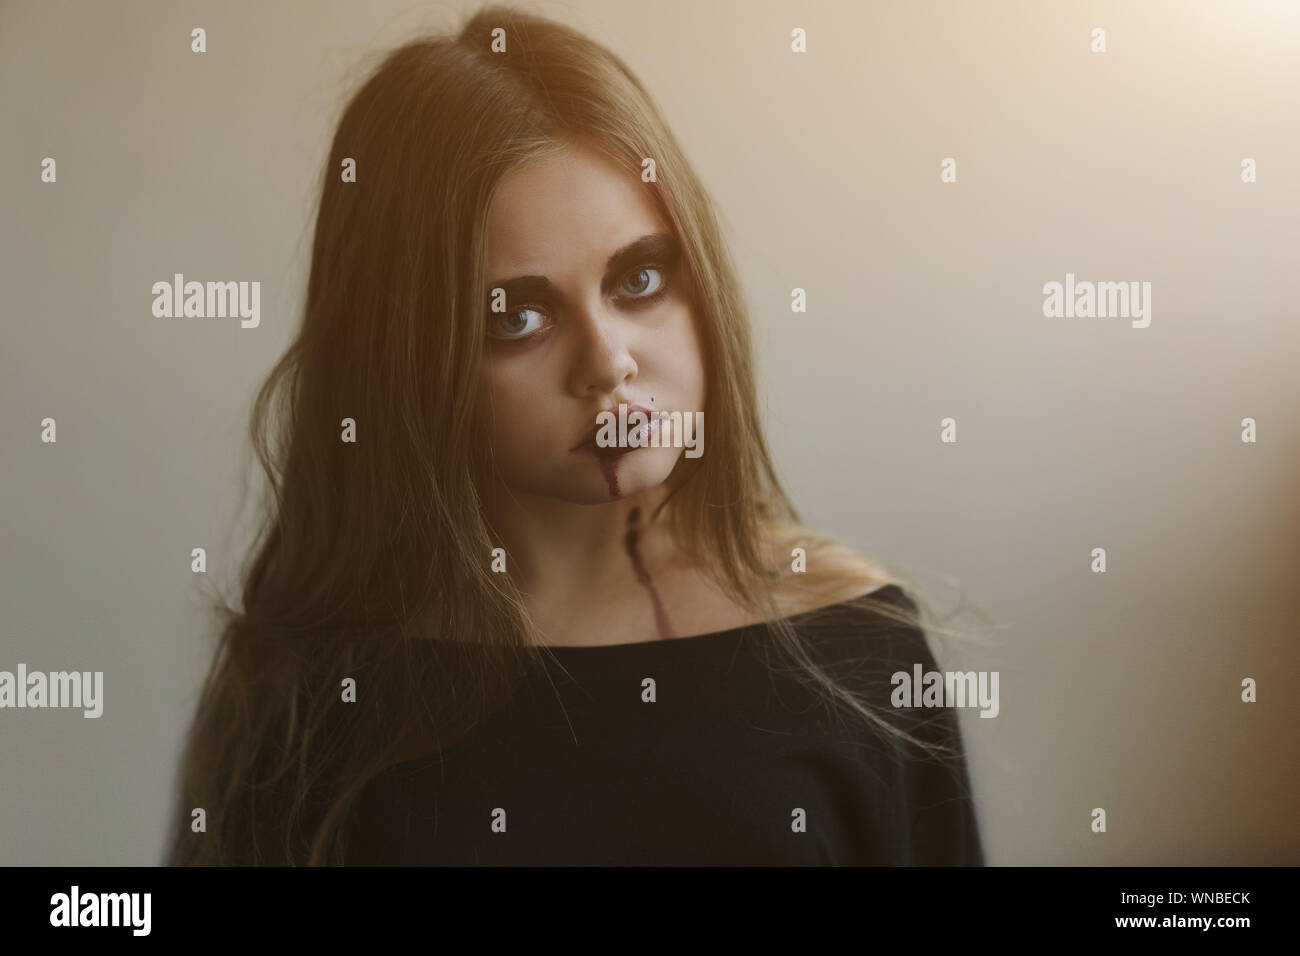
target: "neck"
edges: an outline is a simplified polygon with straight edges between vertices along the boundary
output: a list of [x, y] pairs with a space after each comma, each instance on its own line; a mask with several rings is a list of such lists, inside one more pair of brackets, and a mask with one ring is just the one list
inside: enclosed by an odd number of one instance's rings
[[[508, 573], [521, 591], [548, 604], [579, 602], [601, 587], [616, 588], [639, 578], [637, 563], [644, 562], [649, 544], [649, 518], [668, 492], [662, 485], [637, 495], [603, 504], [583, 505], [512, 492], [499, 485], [488, 490], [484, 497], [487, 517], [499, 540], [494, 545], [505, 549]], [[629, 532], [636, 533], [629, 553]]]

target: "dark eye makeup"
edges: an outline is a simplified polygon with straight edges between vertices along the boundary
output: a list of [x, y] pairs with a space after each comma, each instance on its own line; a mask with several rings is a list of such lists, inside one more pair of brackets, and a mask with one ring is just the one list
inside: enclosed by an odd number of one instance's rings
[[[516, 321], [521, 315], [529, 313], [540, 316], [553, 316], [559, 309], [558, 299], [551, 290], [548, 282], [543, 279], [545, 286], [534, 282], [534, 294], [531, 300], [511, 307], [505, 312], [489, 312], [488, 338], [496, 343], [512, 344], [535, 340], [546, 333], [553, 325], [541, 325], [529, 330], [527, 319], [521, 324]], [[671, 263], [655, 261], [639, 264], [621, 275], [616, 284], [602, 283], [607, 289], [622, 290], [623, 294], [614, 296], [632, 309], [643, 309], [663, 299], [671, 289], [673, 282]], [[503, 327], [510, 319], [518, 327], [508, 331]], [[628, 289], [629, 285], [641, 285], [650, 291]], [[628, 279], [639, 280], [645, 274], [645, 280], [628, 283]]]

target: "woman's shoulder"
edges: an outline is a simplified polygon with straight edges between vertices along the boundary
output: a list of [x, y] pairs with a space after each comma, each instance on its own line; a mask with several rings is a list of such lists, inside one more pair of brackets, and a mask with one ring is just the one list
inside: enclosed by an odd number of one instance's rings
[[900, 598], [905, 605], [912, 603], [904, 592], [903, 582], [891, 575], [878, 563], [841, 544], [791, 528], [772, 533], [767, 540], [768, 559], [779, 574], [774, 587], [774, 597], [784, 616], [794, 617], [824, 608], [837, 606], [861, 597]]
[[921, 624], [919, 606], [905, 582], [888, 573], [882, 565], [839, 543], [792, 529], [783, 535], [769, 538], [772, 559], [785, 561], [773, 593], [781, 613], [806, 640], [813, 655], [823, 664], [866, 657], [892, 672], [899, 664], [931, 666], [933, 658]]

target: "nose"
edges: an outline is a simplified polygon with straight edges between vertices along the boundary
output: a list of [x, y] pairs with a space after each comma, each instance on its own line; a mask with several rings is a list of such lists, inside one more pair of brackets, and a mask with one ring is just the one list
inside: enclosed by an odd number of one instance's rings
[[594, 394], [612, 394], [622, 385], [633, 380], [638, 373], [638, 366], [629, 349], [630, 343], [626, 323], [598, 303], [584, 308], [571, 318], [571, 328], [575, 331], [574, 354], [570, 369], [569, 389], [575, 396], [584, 398]]

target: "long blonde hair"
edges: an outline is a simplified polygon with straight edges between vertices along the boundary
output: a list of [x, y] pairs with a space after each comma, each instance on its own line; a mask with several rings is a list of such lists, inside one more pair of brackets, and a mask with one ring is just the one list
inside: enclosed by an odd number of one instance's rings
[[[619, 58], [571, 28], [508, 8], [489, 7], [472, 16], [457, 35], [419, 39], [388, 54], [345, 108], [324, 167], [302, 326], [256, 396], [250, 422], [252, 442], [269, 483], [264, 519], [243, 575], [241, 610], [218, 601], [222, 629], [186, 743], [168, 862], [318, 864], [343, 860], [349, 813], [362, 789], [387, 767], [446, 746], [506, 701], [539, 660], [520, 597], [507, 575], [492, 574], [486, 559], [494, 544], [478, 498], [487, 465], [479, 375], [487, 308], [484, 270], [487, 211], [504, 173], [564, 142], [581, 141], [639, 177], [645, 157], [655, 159], [657, 181], [646, 184], [679, 235], [701, 330], [712, 438], [708, 455], [678, 461], [660, 515], [681, 547], [737, 602], [762, 621], [803, 676], [871, 725], [918, 743], [818, 670], [775, 596], [797, 585], [772, 559], [797, 545], [835, 569], [836, 546], [802, 527], [774, 472], [758, 419], [747, 314], [711, 201], [650, 96]], [[899, 580], [849, 560], [815, 586], [833, 599]], [[919, 622], [893, 605], [868, 598], [860, 603], [903, 624]], [[356, 681], [357, 703], [340, 707], [341, 681]], [[338, 440], [343, 418], [356, 421], [357, 443]], [[503, 28], [507, 50], [492, 52], [492, 30]], [[206, 830], [191, 828], [192, 809], [205, 810]], [[343, 182], [339, 170], [354, 159], [356, 182]], [[474, 641], [432, 641], [438, 635], [474, 635]]]

